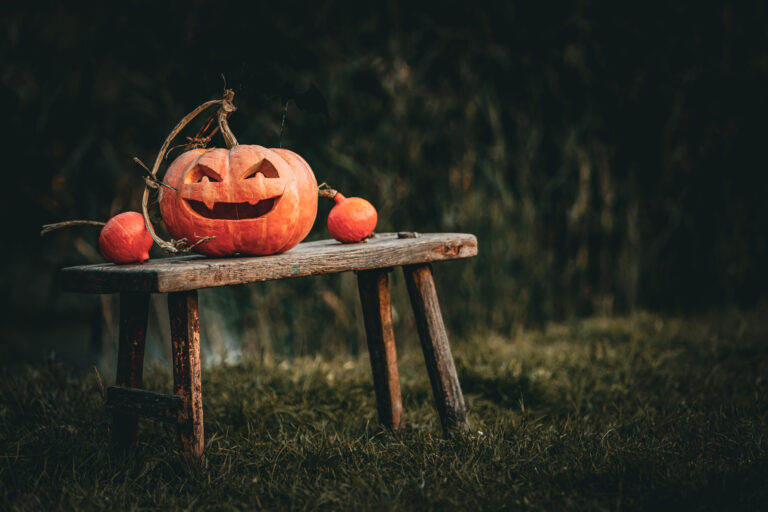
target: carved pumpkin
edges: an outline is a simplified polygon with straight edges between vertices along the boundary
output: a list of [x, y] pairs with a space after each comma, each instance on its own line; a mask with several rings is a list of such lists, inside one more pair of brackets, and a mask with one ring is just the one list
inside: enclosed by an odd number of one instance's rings
[[237, 254], [262, 255], [279, 253], [290, 249], [304, 239], [311, 229], [317, 213], [318, 188], [314, 174], [305, 160], [292, 151], [255, 145], [236, 145], [230, 149], [196, 149], [183, 153], [170, 165], [163, 181], [176, 190], [162, 187], [159, 199], [161, 214], [173, 238], [186, 238], [191, 244], [204, 237], [216, 237], [195, 247], [195, 251], [208, 255], [221, 256]]

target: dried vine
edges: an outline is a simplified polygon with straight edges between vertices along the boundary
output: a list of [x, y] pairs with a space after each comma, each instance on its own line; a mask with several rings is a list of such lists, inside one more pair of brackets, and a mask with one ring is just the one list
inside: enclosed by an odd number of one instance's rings
[[187, 252], [198, 245], [214, 238], [215, 237], [204, 237], [190, 245], [187, 239], [165, 241], [157, 235], [149, 218], [148, 207], [150, 192], [150, 188], [156, 188], [160, 185], [165, 186], [157, 177], [157, 172], [173, 140], [183, 128], [203, 111], [213, 106], [218, 106], [218, 127], [205, 138], [200, 134], [191, 140], [191, 144], [207, 143], [215, 131], [220, 130], [226, 144], [230, 149], [239, 143], [229, 127], [227, 119], [236, 109], [232, 101], [234, 97], [234, 91], [226, 88], [221, 99], [208, 101], [202, 104], [185, 116], [174, 128], [166, 138], [159, 152], [152, 168], [149, 172], [149, 176], [145, 180], [145, 187], [142, 198], [142, 211], [147, 229], [155, 242], [166, 251], [173, 254]]
[[48, 224], [43, 225], [40, 234], [43, 235], [47, 234], [47, 233], [60, 228], [74, 226], [82, 225], [103, 226], [105, 225], [105, 222], [100, 221], [84, 220], [70, 220], [56, 223]]
[[[182, 148], [186, 151], [199, 148], [205, 148], [219, 129], [218, 125], [206, 135], [205, 134], [208, 130], [212, 122], [217, 119], [218, 113], [218, 109], [212, 112], [205, 124], [201, 127], [197, 134], [193, 137], [186, 136], [187, 141], [188, 142], [171, 147], [166, 154], [165, 159], [167, 159], [175, 149]], [[147, 167], [147, 172], [150, 172]]]

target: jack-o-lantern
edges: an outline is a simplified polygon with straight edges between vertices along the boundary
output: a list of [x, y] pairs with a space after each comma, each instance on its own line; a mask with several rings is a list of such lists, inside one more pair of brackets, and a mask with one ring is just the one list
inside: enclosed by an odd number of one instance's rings
[[160, 193], [160, 211], [169, 231], [174, 238], [185, 238], [192, 244], [205, 237], [214, 237], [194, 247], [195, 251], [208, 255], [221, 256], [237, 254], [262, 255], [279, 253], [288, 250], [305, 238], [311, 229], [317, 213], [318, 189], [314, 174], [304, 159], [292, 151], [255, 145], [236, 145], [229, 149], [194, 149], [181, 154], [169, 167], [163, 182], [173, 188], [163, 187]]

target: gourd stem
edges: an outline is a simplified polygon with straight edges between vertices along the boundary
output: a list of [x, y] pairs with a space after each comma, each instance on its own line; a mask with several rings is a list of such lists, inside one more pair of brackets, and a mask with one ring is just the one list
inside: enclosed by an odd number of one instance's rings
[[325, 198], [329, 198], [333, 199], [338, 193], [338, 191], [330, 187], [327, 183], [323, 182], [318, 187], [318, 197]]
[[[214, 105], [219, 105], [218, 123], [227, 147], [231, 148], [237, 144], [237, 140], [229, 128], [226, 118], [237, 109], [232, 102], [234, 95], [234, 91], [226, 88], [221, 99], [205, 102], [189, 113], [178, 123], [166, 138], [160, 150], [150, 173], [154, 180], [162, 162], [173, 140], [181, 130], [203, 111]], [[158, 236], [149, 218], [148, 207], [150, 192], [150, 187], [146, 185], [142, 197], [142, 213], [144, 217], [146, 227], [155, 242], [166, 251], [171, 253], [187, 252], [197, 245], [213, 238], [205, 236], [192, 245], [187, 244], [187, 239], [166, 241]]]

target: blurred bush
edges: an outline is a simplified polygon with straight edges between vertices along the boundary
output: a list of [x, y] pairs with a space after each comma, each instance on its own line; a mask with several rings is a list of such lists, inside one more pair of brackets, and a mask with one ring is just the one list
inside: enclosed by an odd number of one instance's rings
[[[223, 73], [239, 107], [230, 124], [241, 142], [292, 148], [307, 158], [318, 178], [351, 195], [365, 196], [380, 209], [379, 231], [456, 231], [476, 233], [480, 242], [480, 257], [435, 268], [448, 327], [459, 336], [473, 329], [505, 331], [554, 319], [628, 311], [638, 307], [672, 311], [729, 303], [748, 304], [764, 297], [768, 278], [765, 268], [768, 209], [761, 180], [768, 59], [767, 11], [760, 2], [689, 7], [679, 4], [620, 6], [583, 2], [555, 6], [516, 2], [426, 9], [398, 1], [376, 6], [326, 1], [309, 4], [289, 2], [237, 11], [208, 2], [162, 4], [135, 2], [80, 8], [54, 3], [35, 9], [5, 7], [2, 16], [2, 106], [8, 151], [5, 162], [6, 192], [0, 199], [0, 212], [9, 222], [2, 277], [4, 324], [14, 324], [20, 340], [42, 314], [52, 322], [88, 322], [109, 308], [103, 302], [60, 295], [52, 278], [59, 267], [99, 259], [94, 250], [97, 233], [81, 228], [38, 239], [39, 224], [71, 218], [105, 219], [116, 212], [140, 207], [141, 171], [130, 161], [135, 155], [150, 163], [170, 129], [189, 109], [220, 94]], [[224, 323], [217, 324], [255, 353], [358, 350], [363, 335], [354, 279], [348, 275], [203, 292]], [[301, 109], [290, 99], [281, 142], [282, 100], [315, 85], [329, 108]], [[398, 330], [413, 330], [400, 275], [392, 274]], [[322, 204], [312, 238], [326, 237], [324, 222], [330, 204]]]

